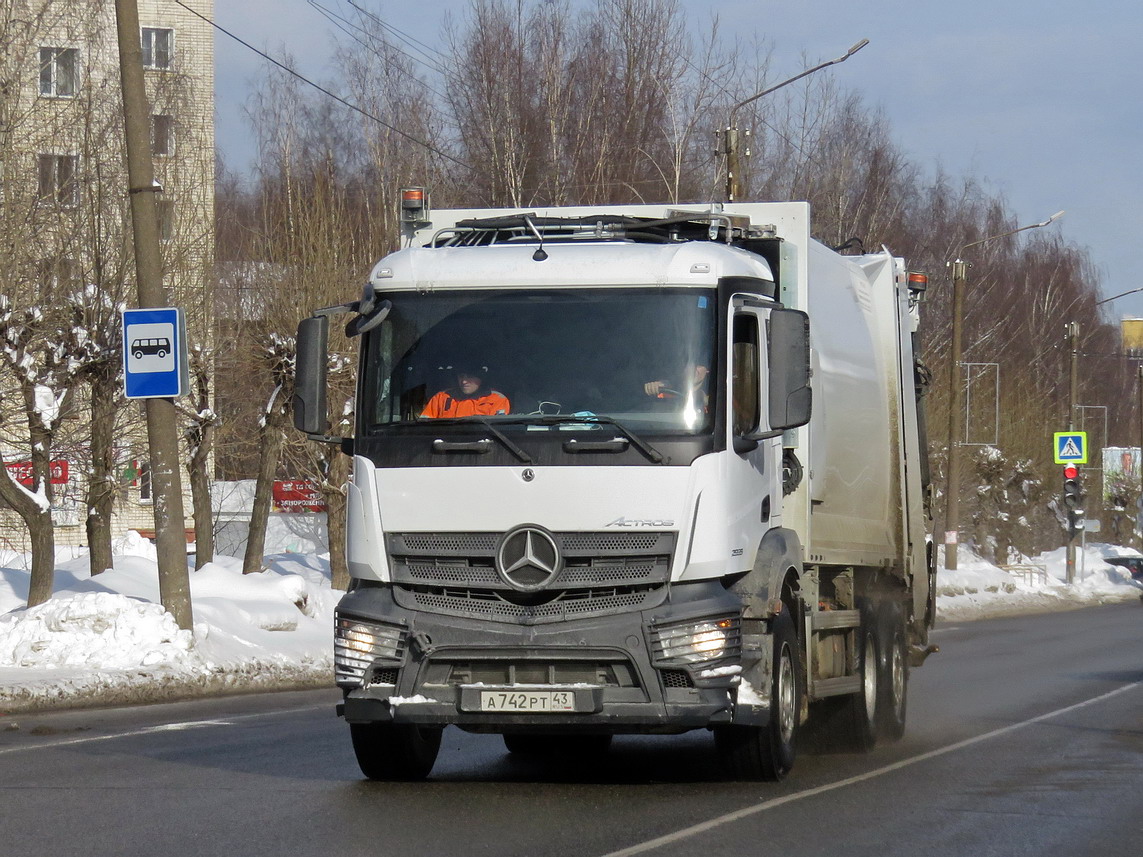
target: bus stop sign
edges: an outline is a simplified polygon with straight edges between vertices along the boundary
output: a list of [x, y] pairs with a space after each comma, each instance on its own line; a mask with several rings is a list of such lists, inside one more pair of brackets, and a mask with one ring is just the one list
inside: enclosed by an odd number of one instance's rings
[[185, 344], [185, 324], [181, 309], [166, 307], [150, 309], [127, 309], [123, 311], [123, 338], [124, 388], [127, 399], [160, 398], [172, 398], [182, 395], [190, 385]]

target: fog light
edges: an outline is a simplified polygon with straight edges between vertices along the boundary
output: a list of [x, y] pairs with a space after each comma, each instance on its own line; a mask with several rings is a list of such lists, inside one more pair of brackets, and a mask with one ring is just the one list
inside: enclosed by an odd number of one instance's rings
[[365, 672], [377, 659], [400, 660], [404, 658], [406, 632], [400, 628], [348, 617], [336, 616], [335, 621], [334, 652], [335, 678], [339, 684], [361, 685]]
[[675, 664], [698, 663], [739, 656], [741, 651], [740, 617], [735, 616], [653, 627], [652, 632], [653, 653], [657, 662]]

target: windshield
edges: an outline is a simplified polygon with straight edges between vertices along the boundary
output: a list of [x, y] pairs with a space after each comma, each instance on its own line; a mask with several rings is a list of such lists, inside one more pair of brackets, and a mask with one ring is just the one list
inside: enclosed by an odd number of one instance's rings
[[365, 434], [379, 434], [391, 427], [459, 419], [487, 421], [506, 431], [518, 430], [596, 428], [607, 418], [639, 433], [700, 433], [710, 429], [716, 318], [714, 289], [520, 289], [419, 293], [389, 293], [393, 308], [384, 324], [369, 334], [365, 343], [360, 412]]

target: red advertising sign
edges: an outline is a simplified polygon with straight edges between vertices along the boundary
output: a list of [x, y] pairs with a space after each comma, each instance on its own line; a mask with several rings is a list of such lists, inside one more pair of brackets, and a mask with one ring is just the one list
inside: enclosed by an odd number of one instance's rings
[[317, 485], [313, 482], [308, 480], [274, 480], [272, 496], [272, 507], [275, 512], [326, 512], [326, 504]]
[[[33, 463], [30, 461], [6, 462], [10, 474], [14, 480], [26, 487], [31, 487], [33, 483]], [[50, 461], [50, 483], [55, 484], [66, 484], [69, 480], [69, 461], [60, 459]]]

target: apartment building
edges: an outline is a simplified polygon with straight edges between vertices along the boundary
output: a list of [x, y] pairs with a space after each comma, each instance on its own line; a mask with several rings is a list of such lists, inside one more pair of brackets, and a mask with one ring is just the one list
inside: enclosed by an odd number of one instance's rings
[[[142, 405], [123, 401], [116, 371], [119, 361], [119, 311], [134, 305], [136, 292], [123, 138], [116, 20], [113, 0], [0, 0], [0, 237], [0, 400], [0, 451], [11, 474], [27, 485], [34, 448], [50, 445], [52, 510], [57, 544], [84, 544], [90, 477], [101, 445], [92, 441], [93, 410], [105, 430], [112, 421], [112, 453], [101, 457], [113, 477], [103, 490], [115, 495], [112, 533], [153, 526]], [[214, 111], [213, 0], [138, 0], [142, 56], [151, 111], [152, 150], [165, 283], [172, 302], [186, 312], [189, 342], [209, 352], [211, 324], [209, 272], [213, 256]], [[24, 522], [0, 501], [0, 549], [27, 550]]]

